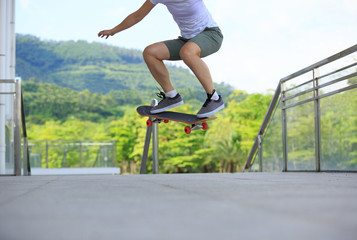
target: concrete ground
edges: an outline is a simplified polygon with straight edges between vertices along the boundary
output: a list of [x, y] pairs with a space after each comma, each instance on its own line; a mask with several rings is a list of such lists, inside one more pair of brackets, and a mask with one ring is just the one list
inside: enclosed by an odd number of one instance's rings
[[31, 168], [31, 173], [33, 176], [46, 175], [109, 175], [120, 174], [120, 168], [114, 167], [103, 167], [101, 168]]
[[160, 240], [193, 239], [198, 240], [223, 239], [290, 239], [337, 239], [342, 240], [357, 239], [357, 174], [335, 173], [239, 173], [235, 174], [148, 175], [35, 176], [29, 177], [0, 177], [0, 240], [34, 240], [91, 239], [95, 240], [108, 239], [146, 239]]

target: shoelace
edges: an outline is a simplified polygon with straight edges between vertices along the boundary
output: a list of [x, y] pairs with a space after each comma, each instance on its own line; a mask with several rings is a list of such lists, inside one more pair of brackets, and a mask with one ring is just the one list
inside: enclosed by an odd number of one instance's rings
[[203, 103], [203, 107], [207, 107], [207, 106], [211, 101], [211, 99], [216, 90], [214, 90], [212, 94], [208, 94], [207, 92], [207, 98], [204, 104]]
[[207, 107], [207, 106], [211, 101], [211, 97], [213, 96], [208, 96], [204, 104], [203, 103], [203, 107]]
[[157, 97], [162, 98], [160, 99], [165, 99], [165, 93], [158, 88], [157, 88], [159, 91], [159, 93], [156, 93]]

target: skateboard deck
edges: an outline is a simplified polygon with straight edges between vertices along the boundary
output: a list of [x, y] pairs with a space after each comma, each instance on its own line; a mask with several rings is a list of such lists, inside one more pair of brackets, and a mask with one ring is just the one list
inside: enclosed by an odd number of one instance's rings
[[137, 109], [138, 114], [145, 117], [149, 117], [149, 120], [147, 120], [147, 126], [151, 126], [153, 122], [160, 122], [165, 121], [163, 122], [168, 123], [170, 121], [180, 122], [191, 125], [192, 126], [187, 126], [185, 127], [185, 131], [187, 134], [191, 133], [191, 130], [201, 129], [205, 130], [208, 129], [208, 124], [206, 123], [207, 121], [216, 119], [217, 117], [214, 116], [210, 117], [203, 118], [199, 118], [195, 115], [191, 114], [187, 114], [178, 112], [166, 111], [161, 113], [155, 114], [151, 114], [150, 111], [153, 107], [151, 106], [139, 106]]

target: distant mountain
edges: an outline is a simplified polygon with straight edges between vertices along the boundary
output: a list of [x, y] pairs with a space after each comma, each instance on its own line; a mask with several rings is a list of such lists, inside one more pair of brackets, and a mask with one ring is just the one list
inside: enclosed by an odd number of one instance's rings
[[[88, 90], [92, 92], [105, 94], [111, 91], [134, 90], [141, 92], [154, 91], [158, 85], [149, 72], [143, 60], [142, 52], [137, 50], [130, 50], [99, 43], [89, 43], [85, 41], [42, 41], [37, 37], [29, 35], [17, 35], [16, 44], [16, 73], [25, 81], [31, 80], [37, 82], [54, 83], [60, 86], [79, 91]], [[178, 89], [204, 92], [197, 79], [186, 69], [172, 66], [168, 66], [174, 86]], [[233, 88], [222, 84], [216, 84], [217, 89], [226, 94], [233, 92]]]

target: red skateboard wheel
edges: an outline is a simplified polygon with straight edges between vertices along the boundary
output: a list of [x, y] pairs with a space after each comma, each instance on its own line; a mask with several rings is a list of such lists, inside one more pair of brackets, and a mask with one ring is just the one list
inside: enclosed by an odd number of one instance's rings
[[168, 120], [164, 120], [164, 123], [168, 123], [170, 121]]
[[186, 134], [190, 134], [191, 132], [191, 127], [187, 126], [186, 126], [184, 130]]
[[201, 129], [206, 130], [208, 129], [208, 124], [205, 122], [203, 122], [202, 125], [203, 128]]
[[152, 125], [152, 121], [151, 120], [147, 120], [146, 123], [148, 127], [151, 127]]

